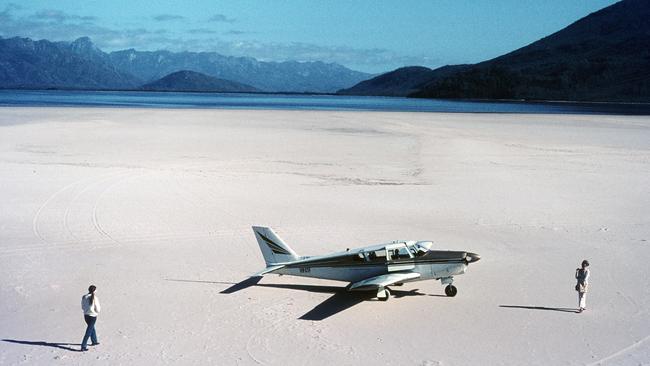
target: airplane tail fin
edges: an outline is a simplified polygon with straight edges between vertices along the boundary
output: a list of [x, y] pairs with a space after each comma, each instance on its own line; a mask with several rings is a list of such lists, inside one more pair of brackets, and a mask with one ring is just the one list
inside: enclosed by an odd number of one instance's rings
[[300, 258], [271, 228], [254, 226], [252, 227], [264, 258], [267, 267], [275, 266], [279, 263], [291, 262], [300, 259]]

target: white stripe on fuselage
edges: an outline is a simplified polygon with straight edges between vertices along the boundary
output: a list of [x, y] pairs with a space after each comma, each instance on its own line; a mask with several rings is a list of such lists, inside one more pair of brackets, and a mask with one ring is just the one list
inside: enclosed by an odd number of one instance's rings
[[[284, 267], [272, 273], [296, 276], [318, 278], [350, 282], [355, 282], [383, 274], [389, 273], [387, 265], [379, 263], [376, 265], [367, 265], [338, 267], [329, 267], [325, 266], [311, 267], [307, 265], [299, 267], [289, 268]], [[405, 270], [404, 272], [417, 272], [422, 276], [417, 280], [436, 279], [458, 275], [465, 273], [468, 264], [457, 263], [423, 264], [419, 264], [411, 265], [412, 269]], [[292, 265], [296, 264], [293, 261]]]

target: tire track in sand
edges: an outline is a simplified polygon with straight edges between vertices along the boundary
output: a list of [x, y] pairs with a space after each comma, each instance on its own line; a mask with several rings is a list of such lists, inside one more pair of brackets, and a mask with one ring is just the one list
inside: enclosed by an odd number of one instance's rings
[[119, 246], [123, 244], [111, 236], [101, 225], [98, 219], [97, 213], [100, 202], [107, 192], [114, 188], [125, 181], [131, 179], [139, 178], [150, 173], [141, 173], [137, 175], [128, 175], [120, 177], [107, 186], [97, 197], [93, 206], [92, 213], [92, 220], [94, 228], [102, 235], [109, 239], [113, 242]]
[[[74, 189], [79, 186], [85, 187], [73, 197], [72, 201], [76, 200], [83, 193], [94, 185], [102, 183], [117, 175], [124, 174], [124, 172], [117, 173], [109, 173], [97, 176], [83, 178], [66, 185], [48, 197], [41, 205], [34, 215], [32, 222], [32, 232], [42, 244], [23, 246], [16, 248], [12, 248], [0, 249], [0, 257], [5, 257], [11, 255], [32, 253], [52, 247], [61, 248], [68, 248], [82, 244], [86, 244], [92, 240], [86, 240], [76, 244], [70, 243], [66, 240], [51, 240], [42, 232], [41, 225], [42, 216], [52, 203], [58, 199], [65, 193]], [[66, 220], [69, 215], [71, 202], [63, 215], [63, 228], [76, 239], [76, 236], [72, 233]]]
[[642, 344], [650, 339], [650, 335], [645, 337], [622, 349], [612, 354], [587, 365], [588, 366], [592, 366], [601, 365], [605, 362], [609, 361], [619, 356], [621, 356], [636, 348]]
[[84, 182], [91, 180], [95, 178], [82, 178], [84, 179], [77, 180], [65, 186], [54, 193], [44, 201], [35, 214], [32, 221], [32, 230], [35, 236], [41, 241], [47, 244], [48, 242], [41, 233], [39, 227], [39, 223], [40, 217], [46, 206], [64, 192]]
[[261, 312], [261, 316], [256, 316], [260, 326], [254, 327], [255, 331], [251, 335], [246, 342], [245, 350], [247, 354], [255, 363], [260, 365], [271, 364], [277, 364], [283, 361], [277, 357], [283, 357], [282, 353], [274, 352], [274, 348], [269, 346], [269, 341], [286, 338], [288, 334], [297, 334], [296, 330], [300, 325], [294, 318], [295, 315], [291, 311], [294, 300], [292, 297], [285, 297], [281, 303], [274, 302], [274, 305], [263, 308]]
[[[47, 245], [40, 245], [24, 246], [2, 250], [0, 250], [0, 258], [7, 257], [14, 255], [19, 255], [32, 253], [45, 250], [71, 249], [78, 248], [85, 250], [93, 248], [102, 248], [116, 245], [107, 237], [105, 242], [101, 242], [89, 248], [88, 244], [97, 243], [97, 239], [81, 239], [73, 243], [69, 242], [51, 242]], [[157, 242], [184, 239], [192, 239], [219, 238], [224, 239], [232, 236], [231, 231], [212, 231], [208, 233], [201, 231], [202, 232], [183, 233], [179, 233], [164, 235], [138, 235], [122, 237], [119, 238], [120, 243], [128, 245], [139, 243], [142, 245], [142, 241], [155, 241]]]
[[101, 178], [87, 185], [72, 198], [68, 204], [63, 217], [63, 223], [65, 231], [76, 241], [82, 240], [74, 234], [70, 228], [69, 223], [69, 216], [72, 210], [71, 210], [75, 202], [85, 193], [95, 186], [103, 183], [111, 179], [112, 177], [117, 176], [124, 174], [124, 172], [116, 172], [102, 175]]

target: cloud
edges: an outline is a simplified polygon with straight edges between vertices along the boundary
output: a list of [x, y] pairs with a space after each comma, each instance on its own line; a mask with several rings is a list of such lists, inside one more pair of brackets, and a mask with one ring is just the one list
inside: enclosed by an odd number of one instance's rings
[[2, 11], [0, 11], [0, 22], [4, 21], [8, 21], [12, 19], [12, 15], [13, 11], [22, 9], [24, 8], [20, 5], [13, 3], [8, 3]]
[[208, 18], [209, 23], [210, 22], [221, 22], [232, 23], [236, 21], [234, 18], [228, 18], [226, 15], [222, 14], [215, 14]]
[[203, 28], [197, 28], [193, 29], [189, 29], [187, 32], [187, 33], [194, 34], [214, 34], [219, 33], [216, 31], [211, 29]]
[[89, 17], [67, 13], [57, 10], [42, 10], [35, 13], [23, 16], [17, 16], [14, 11], [16, 7], [6, 7], [0, 14], [0, 35], [7, 37], [29, 37], [33, 39], [46, 39], [52, 41], [72, 41], [80, 37], [88, 36], [99, 48], [130, 47], [134, 44], [141, 46], [149, 42], [165, 44], [165, 30], [157, 30], [151, 31], [143, 28], [113, 29], [97, 25], [94, 17]]
[[19, 10], [23, 9], [23, 6], [20, 5], [15, 3], [9, 3], [6, 5], [6, 9], [10, 11], [15, 10]]
[[5, 10], [0, 11], [0, 24], [1, 24], [12, 21], [13, 19], [11, 12], [12, 9], [8, 6], [4, 9]]
[[226, 35], [238, 35], [251, 34], [255, 34], [256, 32], [243, 31], [239, 30], [230, 30], [226, 32], [223, 33]]
[[30, 16], [31, 18], [39, 20], [48, 21], [62, 22], [73, 21], [94, 21], [98, 19], [93, 16], [82, 16], [69, 14], [59, 10], [47, 9], [36, 12]]
[[159, 14], [161, 15], [154, 16], [153, 19], [157, 21], [167, 21], [182, 20], [186, 18], [184, 17], [179, 15], [171, 14]]

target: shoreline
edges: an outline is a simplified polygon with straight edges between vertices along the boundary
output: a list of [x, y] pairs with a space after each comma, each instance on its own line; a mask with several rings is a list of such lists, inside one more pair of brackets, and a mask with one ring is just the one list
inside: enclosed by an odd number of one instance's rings
[[447, 116], [462, 120], [463, 116], [474, 117], [480, 119], [482, 115], [488, 121], [498, 120], [500, 116], [507, 117], [519, 116], [529, 118], [542, 120], [548, 118], [570, 119], [583, 117], [587, 119], [598, 117], [608, 119], [619, 118], [650, 121], [650, 115], [640, 114], [577, 113], [545, 113], [523, 112], [485, 112], [451, 111], [404, 111], [382, 110], [363, 110], [351, 109], [347, 110], [331, 109], [287, 109], [265, 108], [249, 108], [245, 107], [239, 108], [203, 108], [192, 106], [182, 107], [176, 106], [162, 107], [118, 105], [109, 106], [103, 105], [0, 105], [0, 111], [11, 111], [12, 109], [42, 111], [85, 111], [95, 111], [108, 113], [122, 111], [145, 112], [183, 112], [204, 114], [217, 113], [229, 113], [244, 114], [249, 113], [258, 114], [262, 116], [268, 112], [275, 114], [303, 114], [318, 117], [324, 114], [338, 114], [363, 116], [368, 115], [395, 115], [398, 121], [401, 114], [415, 117], [421, 116], [420, 120], [424, 122], [430, 117]]
[[15, 94], [0, 91], [0, 108], [11, 107], [24, 107], [47, 108], [53, 107], [104, 108], [186, 109], [225, 110], [262, 110], [285, 111], [295, 110], [332, 111], [402, 112], [425, 113], [518, 114], [536, 115], [540, 114], [609, 115], [650, 116], [650, 104], [578, 103], [562, 101], [548, 102], [500, 101], [464, 101], [362, 96], [358, 97], [327, 95], [292, 95], [270, 94], [266, 95], [252, 94], [167, 93], [149, 92], [136, 93], [126, 92], [104, 92], [26, 91]]
[[46, 92], [122, 92], [149, 93], [175, 93], [221, 95], [226, 95], [230, 94], [239, 95], [272, 95], [295, 96], [322, 96], [345, 97], [358, 97], [381, 98], [443, 101], [456, 102], [500, 103], [517, 103], [532, 104], [536, 103], [549, 104], [591, 104], [614, 105], [629, 105], [650, 106], [650, 102], [601, 101], [537, 99], [493, 99], [471, 98], [427, 98], [403, 96], [351, 94], [343, 94], [323, 92], [307, 92], [273, 91], [243, 92], [235, 91], [213, 91], [191, 90], [155, 90], [133, 89], [103, 89], [49, 88], [37, 89], [5, 88], [0, 88], [0, 91], [23, 91]]

